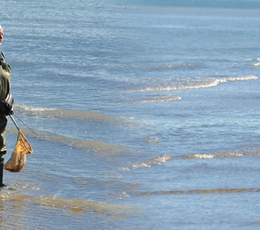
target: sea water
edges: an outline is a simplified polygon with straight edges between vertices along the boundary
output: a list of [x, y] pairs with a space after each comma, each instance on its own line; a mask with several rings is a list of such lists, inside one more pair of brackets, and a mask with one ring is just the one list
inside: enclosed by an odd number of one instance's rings
[[[12, 68], [12, 93], [15, 99], [15, 119], [35, 151], [27, 157], [27, 163], [21, 173], [4, 172], [5, 187], [0, 190], [0, 224], [2, 229], [163, 229], [258, 229], [260, 221], [259, 193], [260, 189], [260, 147], [259, 116], [260, 98], [259, 94], [260, 48], [260, 1], [136, 1], [76, 0], [60, 1], [10, 0], [1, 3], [1, 23], [5, 36], [1, 48]], [[5, 159], [9, 159], [17, 137], [17, 130], [9, 119], [7, 131], [7, 152]]]

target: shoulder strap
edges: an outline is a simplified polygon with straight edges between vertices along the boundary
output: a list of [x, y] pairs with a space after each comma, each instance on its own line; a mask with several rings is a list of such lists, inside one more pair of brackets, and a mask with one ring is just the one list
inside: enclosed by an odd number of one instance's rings
[[0, 65], [2, 68], [3, 69], [8, 72], [11, 73], [11, 68], [9, 64], [7, 62], [5, 58], [4, 54], [0, 49]]
[[3, 52], [1, 50], [0, 53], [1, 54], [0, 61], [0, 65], [7, 63], [6, 62], [6, 60]]

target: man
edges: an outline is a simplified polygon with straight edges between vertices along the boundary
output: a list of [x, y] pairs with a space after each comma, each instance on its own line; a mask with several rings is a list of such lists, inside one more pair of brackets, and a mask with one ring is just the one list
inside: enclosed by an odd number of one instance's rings
[[[5, 100], [9, 94], [10, 88], [10, 79], [11, 69], [7, 62], [6, 61], [5, 57], [2, 51], [0, 49], [0, 186], [4, 186], [3, 183], [3, 172], [4, 160], [3, 155], [6, 154], [6, 150], [5, 131], [7, 123], [7, 115], [9, 114], [10, 110], [7, 113], [5, 110], [5, 106], [3, 101], [5, 101]], [[2, 42], [4, 34], [3, 29], [0, 24], [0, 46]]]

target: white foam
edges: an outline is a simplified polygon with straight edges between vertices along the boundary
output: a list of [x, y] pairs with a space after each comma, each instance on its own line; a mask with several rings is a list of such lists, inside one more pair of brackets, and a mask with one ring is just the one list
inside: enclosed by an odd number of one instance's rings
[[188, 82], [188, 84], [187, 85], [183, 85], [163, 86], [155, 86], [147, 87], [140, 89], [136, 90], [134, 90], [139, 92], [148, 91], [165, 91], [180, 90], [191, 89], [204, 88], [213, 87], [218, 85], [221, 83], [225, 83], [231, 81], [239, 81], [254, 80], [258, 79], [258, 77], [253, 75], [245, 75], [247, 76], [229, 77], [217, 77], [205, 80], [200, 80], [200, 83], [196, 83], [199, 81], [197, 79], [196, 82], [192, 83]]

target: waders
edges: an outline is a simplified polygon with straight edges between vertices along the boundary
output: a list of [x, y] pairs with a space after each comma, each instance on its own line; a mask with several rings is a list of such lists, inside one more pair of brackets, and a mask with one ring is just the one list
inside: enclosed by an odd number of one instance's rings
[[[6, 97], [9, 94], [10, 90], [11, 67], [9, 65], [6, 61], [5, 57], [2, 51], [0, 51], [0, 86], [1, 84], [0, 91], [0, 101], [2, 102]], [[1, 110], [0, 119], [0, 186], [3, 186], [3, 176], [4, 160], [3, 156], [6, 152], [6, 151], [5, 130], [7, 122], [6, 112]]]
[[0, 160], [0, 187], [3, 187], [4, 186], [3, 181], [3, 174], [4, 164], [4, 160], [2, 157]]

